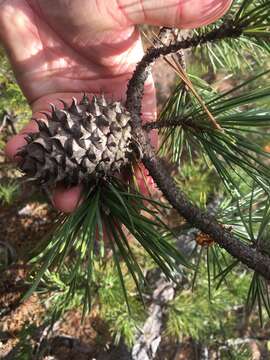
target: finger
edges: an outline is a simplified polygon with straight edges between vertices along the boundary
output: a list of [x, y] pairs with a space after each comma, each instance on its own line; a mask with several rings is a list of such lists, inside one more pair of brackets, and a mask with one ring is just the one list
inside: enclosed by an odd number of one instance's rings
[[67, 188], [59, 186], [54, 189], [53, 194], [53, 202], [55, 207], [61, 211], [65, 213], [70, 213], [74, 211], [79, 205], [82, 200], [82, 185], [78, 185], [67, 189]]
[[[82, 190], [82, 185], [77, 186], [73, 187], [67, 189], [61, 186], [57, 186], [53, 191], [53, 203], [56, 208], [61, 211], [65, 213], [71, 213], [76, 209], [80, 202]], [[11, 140], [7, 143], [5, 151], [7, 156], [14, 161], [19, 161], [19, 156], [17, 156], [18, 150], [22, 147], [27, 144], [25, 137], [30, 133], [37, 132], [38, 128], [35, 121], [31, 121], [19, 134], [11, 138]], [[40, 118], [40, 116], [36, 116], [36, 118]]]
[[[115, 30], [119, 30], [135, 24], [147, 24], [186, 28], [193, 28], [208, 24], [214, 21], [220, 17], [227, 11], [233, 0], [116, 0], [112, 1], [104, 0], [79, 0], [75, 1], [63, 0], [58, 0], [56, 5], [55, 0], [40, 1], [28, 0], [34, 10], [39, 14], [45, 15], [51, 25], [55, 28], [68, 28], [71, 33], [76, 33], [77, 29], [90, 31], [94, 35], [100, 31]], [[77, 37], [81, 40], [80, 36]]]
[[158, 0], [118, 0], [114, 2], [115, 9], [112, 9], [111, 1], [103, 0], [104, 4], [107, 4], [107, 9], [108, 13], [113, 14], [121, 24], [125, 24], [125, 26], [132, 24], [146, 24], [184, 28], [194, 28], [208, 24], [220, 18], [229, 8], [233, 0]]
[[[61, 186], [57, 186], [53, 191], [53, 203], [56, 208], [61, 211], [65, 213], [70, 213], [74, 211], [80, 203], [82, 190], [82, 185], [77, 186], [73, 187], [67, 189]], [[25, 137], [30, 133], [37, 132], [38, 128], [35, 121], [30, 121], [28, 125], [17, 135], [11, 138], [7, 144], [5, 150], [6, 155], [13, 161], [19, 161], [19, 156], [17, 156], [18, 150], [22, 147], [27, 144]], [[40, 118], [39, 114], [36, 113], [36, 118]]]
[[[156, 111], [157, 107], [156, 100], [156, 92], [154, 82], [152, 76], [149, 76], [146, 82], [144, 89], [144, 96], [142, 104], [142, 119], [144, 123], [151, 122], [156, 120]], [[134, 171], [135, 169], [136, 180], [141, 191], [143, 195], [148, 196], [150, 191], [151, 192], [155, 191], [155, 184], [147, 169], [146, 169], [142, 163], [136, 165]], [[158, 147], [158, 132], [155, 130], [150, 132], [149, 136], [152, 146], [156, 148]]]
[[22, 147], [27, 143], [25, 139], [26, 137], [29, 133], [33, 133], [38, 131], [38, 128], [36, 122], [32, 121], [30, 121], [28, 125], [24, 127], [22, 131], [18, 134], [12, 137], [7, 143], [5, 149], [5, 153], [8, 158], [13, 161], [17, 162], [20, 159], [17, 155], [18, 150]]

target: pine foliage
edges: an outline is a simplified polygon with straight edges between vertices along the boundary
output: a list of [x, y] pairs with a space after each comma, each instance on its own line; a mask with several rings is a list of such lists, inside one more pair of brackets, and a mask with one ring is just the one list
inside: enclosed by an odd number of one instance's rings
[[[170, 206], [140, 194], [137, 186], [133, 169], [131, 168], [130, 179], [127, 184], [112, 176], [88, 182], [80, 206], [73, 214], [59, 216], [51, 232], [29, 256], [32, 268], [29, 278], [29, 289], [23, 299], [29, 298], [35, 290], [50, 303], [49, 315], [54, 321], [71, 309], [80, 307], [84, 316], [93, 308], [98, 308], [117, 344], [123, 336], [129, 346], [133, 345], [139, 327], [145, 319], [146, 315], [143, 309], [149, 290], [145, 274], [151, 268], [160, 268], [168, 280], [176, 282], [180, 272], [187, 284], [183, 289], [177, 289], [177, 295], [167, 308], [166, 334], [179, 340], [189, 336], [198, 341], [213, 342], [213, 338], [222, 344], [224, 336], [220, 318], [226, 318], [225, 329], [233, 336], [239, 308], [248, 318], [255, 309], [262, 324], [270, 315], [269, 283], [258, 273], [248, 270], [211, 240], [208, 244], [193, 243], [194, 247], [189, 257], [175, 246], [177, 238], [190, 230], [191, 226], [184, 221], [171, 229], [162, 220], [162, 211], [171, 211]], [[269, 144], [270, 102], [269, 71], [266, 60], [269, 56], [270, 16], [269, 0], [235, 0], [228, 15], [214, 24], [194, 31], [189, 35], [191, 39], [205, 38], [206, 34], [217, 29], [231, 29], [231, 37], [209, 42], [202, 42], [192, 50], [196, 57], [215, 73], [221, 71], [232, 78], [234, 84], [228, 91], [220, 92], [201, 78], [183, 70], [181, 63], [177, 65], [183, 72], [173, 92], [164, 106], [156, 123], [162, 140], [159, 154], [166, 161], [173, 164], [176, 170], [175, 180], [178, 187], [183, 190], [193, 202], [203, 209], [210, 209], [221, 223], [242, 243], [269, 257], [270, 178], [269, 161], [270, 155], [265, 146]], [[0, 98], [0, 111], [14, 109], [20, 120], [28, 117], [29, 111], [15, 82], [5, 59], [0, 74], [0, 81], [4, 88]], [[16, 186], [10, 182], [5, 188], [0, 187], [1, 202], [11, 202]], [[250, 356], [246, 347], [240, 352], [232, 347], [238, 359]], [[239, 71], [247, 67], [253, 71], [252, 75], [240, 74], [244, 81], [239, 81]], [[196, 241], [201, 234], [197, 229], [193, 229]], [[191, 83], [197, 96], [185, 80], [185, 76]]]
[[269, 13], [269, 1], [251, 0], [242, 1], [240, 0], [235, 0], [229, 12], [221, 19], [213, 25], [206, 26], [195, 31], [198, 36], [201, 36], [224, 22], [231, 26], [240, 26], [243, 30], [242, 35], [238, 37], [219, 42], [208, 43], [204, 46], [194, 50], [194, 54], [200, 58], [204, 59], [205, 66], [209, 66], [215, 73], [219, 70], [237, 72], [246, 69], [252, 69], [255, 67], [267, 65], [266, 61], [269, 56], [270, 47], [268, 42], [270, 20]]

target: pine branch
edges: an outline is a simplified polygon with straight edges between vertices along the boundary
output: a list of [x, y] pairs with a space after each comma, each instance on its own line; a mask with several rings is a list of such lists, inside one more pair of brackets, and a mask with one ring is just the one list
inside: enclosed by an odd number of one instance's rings
[[157, 185], [171, 205], [190, 223], [212, 238], [217, 243], [226, 250], [234, 257], [267, 279], [270, 279], [270, 258], [257, 250], [245, 244], [231, 234], [229, 230], [225, 228], [211, 215], [202, 211], [187, 199], [183, 192], [179, 191], [173, 179], [168, 174], [162, 163], [157, 157], [153, 149], [145, 132], [142, 128], [142, 124], [140, 116], [143, 93], [144, 83], [149, 73], [151, 64], [159, 57], [174, 53], [180, 50], [197, 47], [199, 45], [213, 42], [228, 38], [237, 38], [242, 34], [244, 27], [249, 25], [248, 21], [244, 24], [238, 19], [224, 22], [220, 27], [200, 36], [194, 36], [185, 40], [179, 41], [169, 45], [157, 48], [150, 48], [136, 68], [132, 77], [128, 84], [126, 106], [128, 110], [132, 115], [134, 133], [142, 147], [143, 156], [142, 161]]
[[173, 179], [168, 174], [161, 161], [156, 156], [153, 150], [149, 144], [148, 140], [143, 132], [139, 131], [141, 137], [144, 141], [144, 153], [143, 162], [152, 177], [155, 181], [159, 188], [170, 203], [189, 223], [198, 228], [206, 234], [212, 237], [214, 241], [230, 253], [234, 257], [267, 279], [270, 279], [270, 258], [254, 248], [245, 244], [231, 234], [229, 230], [223, 227], [213, 216], [206, 212], [202, 212], [199, 208], [191, 203], [181, 191], [179, 191]]
[[233, 19], [234, 23], [242, 27], [243, 31], [242, 35], [236, 39], [227, 39], [221, 42], [209, 43], [199, 49], [194, 49], [192, 53], [200, 59], [204, 58], [205, 61], [204, 66], [214, 72], [220, 69], [223, 70], [224, 68], [237, 74], [247, 68], [251, 69], [258, 65], [263, 65], [269, 55], [269, 27], [270, 23], [269, 8], [269, 0], [234, 0], [230, 11], [221, 19], [216, 23], [194, 30], [195, 34], [199, 36], [204, 34], [210, 31], [219, 24], [229, 19]]
[[238, 7], [236, 14], [229, 19], [224, 17], [220, 26], [214, 28], [210, 31], [206, 32], [204, 31], [195, 33], [194, 35], [183, 40], [177, 41], [167, 46], [157, 47], [150, 48], [137, 66], [131, 79], [128, 84], [126, 106], [130, 112], [134, 111], [139, 115], [141, 108], [141, 103], [143, 92], [143, 85], [149, 73], [151, 64], [161, 56], [177, 53], [183, 50], [192, 48], [194, 49], [201, 45], [207, 45], [220, 42], [221, 40], [244, 39], [255, 40], [260, 43], [265, 42], [269, 34], [270, 21], [269, 4], [269, 0], [264, 0], [256, 2], [249, 0], [244, 0], [240, 4], [236, 4]]
[[[57, 268], [59, 273], [66, 264], [65, 261], [74, 250], [74, 256], [71, 260], [62, 303], [55, 310], [59, 314], [69, 305], [79, 287], [83, 289], [83, 313], [90, 309], [93, 301], [92, 296], [95, 292], [95, 279], [93, 265], [96, 240], [102, 240], [105, 234], [110, 243], [122, 293], [122, 297], [130, 310], [125, 283], [124, 274], [120, 259], [124, 260], [126, 268], [131, 275], [141, 298], [145, 281], [143, 272], [138, 263], [122, 227], [132, 234], [168, 278], [175, 281], [175, 275], [179, 270], [179, 265], [189, 266], [185, 258], [169, 243], [159, 234], [158, 230], [164, 230], [164, 224], [158, 218], [155, 212], [148, 209], [144, 206], [145, 201], [153, 205], [153, 201], [142, 196], [131, 188], [127, 188], [115, 178], [108, 176], [102, 180], [88, 184], [90, 188], [85, 200], [72, 216], [59, 219], [59, 227], [52, 238], [43, 243], [43, 253], [38, 248], [38, 255], [34, 253], [36, 264], [41, 264], [31, 287], [24, 298], [30, 296], [44, 278], [49, 270]], [[161, 56], [177, 53], [182, 50], [226, 39], [238, 38], [245, 31], [253, 36], [258, 22], [255, 14], [251, 11], [248, 18], [245, 12], [234, 19], [225, 21], [222, 25], [208, 32], [156, 48], [150, 48], [137, 67], [128, 85], [126, 107], [131, 117], [133, 134], [142, 151], [142, 161], [159, 188], [170, 203], [187, 221], [207, 235], [234, 257], [265, 278], [270, 280], [270, 258], [253, 243], [253, 247], [235, 236], [208, 212], [203, 212], [189, 201], [170, 176], [152, 148], [148, 136], [148, 131], [163, 124], [159, 122], [143, 127], [140, 116], [144, 85], [149, 73], [151, 64]], [[195, 123], [195, 117], [168, 119], [170, 126], [176, 125], [189, 126], [195, 131], [201, 124]], [[235, 147], [241, 143], [242, 139], [232, 147], [227, 138], [217, 131], [210, 129], [216, 135], [216, 144], [223, 141], [230, 151], [235, 151]], [[259, 176], [259, 171], [252, 171], [251, 166], [254, 156], [250, 156], [241, 149], [244, 160], [245, 170], [252, 172], [253, 177]], [[227, 152], [232, 164], [236, 163], [239, 158]], [[249, 150], [255, 149], [248, 145], [244, 149]], [[264, 17], [265, 5], [262, 9], [262, 17]], [[265, 170], [263, 180], [269, 174]], [[162, 123], [167, 126], [167, 119]], [[211, 141], [207, 137], [205, 143]], [[252, 20], [254, 27], [250, 27]], [[198, 134], [204, 131], [205, 127]]]

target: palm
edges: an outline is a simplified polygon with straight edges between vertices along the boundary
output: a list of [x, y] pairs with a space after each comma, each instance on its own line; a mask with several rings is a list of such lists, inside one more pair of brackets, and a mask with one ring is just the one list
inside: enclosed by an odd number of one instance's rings
[[[119, 0], [115, 1], [101, 0], [0, 0], [0, 24], [1, 30], [0, 37], [9, 54], [18, 81], [33, 110], [33, 117], [40, 117], [40, 112], [48, 109], [49, 103], [57, 103], [59, 98], [68, 101], [74, 96], [80, 97], [82, 92], [93, 93], [104, 93], [107, 97], [120, 98], [124, 97], [127, 82], [136, 64], [142, 56], [143, 52], [139, 36], [133, 24], [146, 23], [168, 26], [172, 25], [186, 27], [192, 27], [213, 21], [226, 10], [232, 0], [168, 0], [164, 1], [148, 0]], [[155, 93], [152, 81], [150, 77], [146, 85], [143, 106], [143, 118], [153, 119], [155, 115]], [[19, 135], [10, 140], [7, 146], [7, 154], [12, 158], [16, 153], [18, 148], [25, 144], [24, 135]], [[73, 195], [65, 196], [68, 204], [63, 204], [62, 192], [57, 206], [65, 210], [73, 209], [78, 199], [78, 188]], [[30, 122], [23, 133], [37, 130], [34, 122]]]
[[[117, 29], [109, 29], [105, 32], [96, 32], [89, 26], [79, 25], [72, 21], [72, 17], [66, 9], [65, 13], [58, 5], [54, 11], [53, 4], [49, 7], [47, 1], [45, 8], [56, 15], [53, 17], [41, 7], [37, 6], [38, 1], [20, 1], [20, 14], [17, 14], [18, 25], [15, 32], [22, 31], [19, 34], [14, 55], [12, 59], [18, 80], [34, 111], [40, 111], [43, 107], [47, 108], [49, 102], [61, 97], [68, 98], [77, 93], [81, 93], [84, 91], [96, 93], [102, 92], [119, 97], [123, 96], [127, 80], [136, 63], [142, 54], [138, 35], [131, 26], [121, 30]], [[64, 12], [66, 16], [64, 21], [59, 21], [58, 16]], [[96, 12], [91, 14], [95, 20], [103, 15]], [[92, 24], [91, 18], [88, 18], [88, 23]], [[68, 30], [66, 22], [68, 18], [69, 24]], [[23, 28], [19, 29], [22, 22], [24, 24]], [[85, 13], [83, 6], [80, 12]], [[76, 0], [76, 6], [81, 5]], [[24, 40], [20, 40], [20, 35]]]

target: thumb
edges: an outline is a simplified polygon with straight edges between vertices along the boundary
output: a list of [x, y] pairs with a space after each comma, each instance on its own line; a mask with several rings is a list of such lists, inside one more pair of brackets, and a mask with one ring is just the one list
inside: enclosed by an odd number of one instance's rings
[[[110, 8], [110, 14], [117, 14], [117, 17], [121, 16], [120, 22], [127, 25], [136, 24], [147, 24], [183, 28], [193, 28], [202, 26], [213, 22], [222, 16], [229, 8], [231, 6], [232, 0], [161, 0], [118, 0], [114, 2], [116, 7], [114, 12]], [[111, 3], [104, 0], [107, 3]]]

